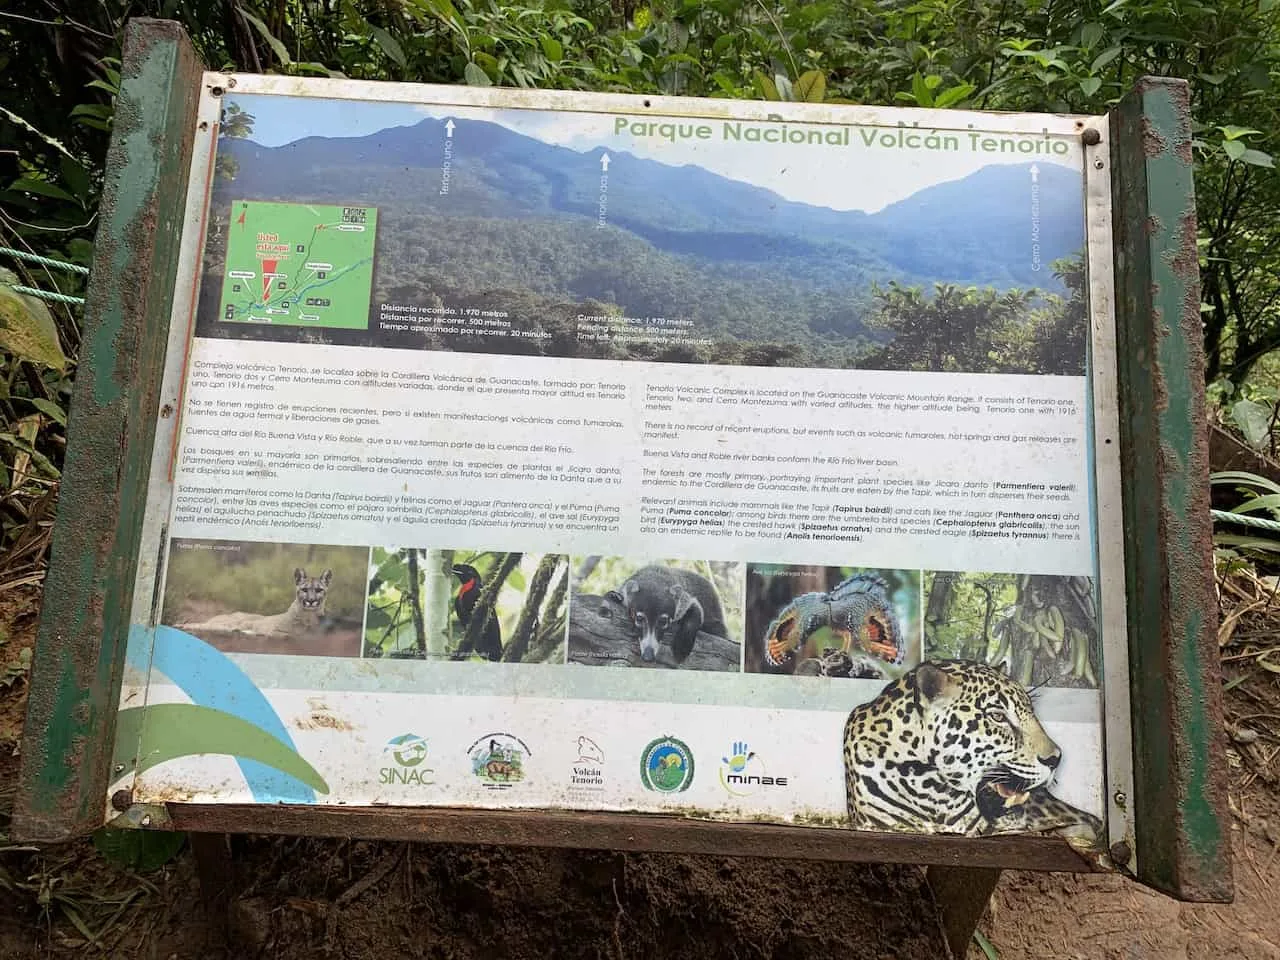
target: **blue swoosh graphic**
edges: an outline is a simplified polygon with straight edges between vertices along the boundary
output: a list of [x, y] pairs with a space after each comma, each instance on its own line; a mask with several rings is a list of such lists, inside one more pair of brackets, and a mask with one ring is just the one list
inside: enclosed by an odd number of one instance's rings
[[[296, 745], [268, 700], [241, 669], [213, 646], [186, 632], [164, 625], [152, 629], [136, 624], [131, 626], [126, 652], [127, 664], [145, 676], [152, 670], [162, 673], [178, 686], [195, 704], [226, 711], [260, 727], [296, 751]], [[315, 803], [316, 795], [310, 786], [283, 772], [255, 761], [236, 757], [237, 762], [255, 801], [259, 803]]]

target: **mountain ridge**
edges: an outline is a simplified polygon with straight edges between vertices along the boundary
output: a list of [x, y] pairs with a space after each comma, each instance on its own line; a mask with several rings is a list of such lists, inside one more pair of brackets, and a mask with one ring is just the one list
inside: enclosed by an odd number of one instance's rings
[[[446, 168], [444, 121], [426, 117], [418, 123], [352, 138], [311, 136], [278, 147], [265, 147], [249, 139], [221, 139], [219, 150], [239, 165], [234, 187], [221, 183], [218, 190], [252, 198], [377, 203], [389, 212], [517, 219], [569, 217], [598, 222], [603, 195], [606, 223], [638, 235], [658, 249], [712, 263], [764, 263], [777, 258], [816, 257], [838, 264], [856, 262], [861, 272], [982, 285], [1060, 289], [1047, 268], [1055, 259], [1076, 253], [1084, 244], [1083, 173], [1050, 163], [990, 164], [964, 177], [932, 184], [874, 213], [840, 210], [789, 200], [767, 188], [723, 176], [694, 163], [674, 165], [601, 144], [584, 151], [548, 143], [485, 120], [458, 120]], [[608, 184], [602, 183], [599, 155], [609, 152]], [[1030, 167], [1040, 168], [1034, 196]], [[440, 190], [448, 170], [448, 190]]]

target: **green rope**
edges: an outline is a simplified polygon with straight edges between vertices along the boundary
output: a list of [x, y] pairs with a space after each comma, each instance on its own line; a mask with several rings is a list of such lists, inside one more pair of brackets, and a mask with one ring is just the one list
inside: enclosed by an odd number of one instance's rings
[[88, 275], [90, 271], [87, 267], [65, 261], [57, 260], [18, 250], [11, 248], [0, 246], [0, 254], [7, 255], [18, 259], [54, 269], [58, 269], [83, 275]]
[[8, 288], [18, 293], [54, 302], [72, 305], [83, 306], [85, 302], [84, 298], [71, 296], [54, 292], [41, 290], [21, 285], [13, 285]]
[[1274, 532], [1280, 532], [1280, 521], [1271, 520], [1246, 514], [1240, 514], [1217, 510], [1210, 510], [1213, 519], [1257, 528]]

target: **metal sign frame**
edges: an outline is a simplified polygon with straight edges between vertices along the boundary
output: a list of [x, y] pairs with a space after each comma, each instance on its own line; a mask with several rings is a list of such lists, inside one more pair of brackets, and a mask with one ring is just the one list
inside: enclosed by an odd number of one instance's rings
[[[1115, 867], [1179, 898], [1221, 900], [1231, 896], [1224, 772], [1215, 740], [1221, 723], [1207, 504], [1193, 200], [1185, 84], [1144, 79], [1113, 115], [1100, 117], [982, 114], [984, 129], [1077, 135], [1085, 145], [1096, 567], [1100, 591], [1109, 855], [1101, 865], [1056, 838], [1025, 836], [977, 839], [715, 821], [644, 814], [171, 803], [143, 806], [117, 796], [120, 824], [204, 832], [261, 832], [914, 863], [946, 867], [1086, 871]], [[136, 19], [130, 25], [86, 313], [85, 352], [76, 381], [68, 453], [32, 681], [14, 838], [55, 841], [100, 827], [128, 631], [157, 623], [165, 519], [172, 488], [187, 350], [192, 336], [207, 197], [218, 133], [219, 97], [226, 91], [512, 107], [526, 96], [529, 107], [743, 119], [886, 124], [878, 108], [450, 87], [204, 72], [176, 24]], [[921, 126], [963, 130], [971, 114], [921, 110]], [[1191, 712], [1179, 698], [1199, 696]]]

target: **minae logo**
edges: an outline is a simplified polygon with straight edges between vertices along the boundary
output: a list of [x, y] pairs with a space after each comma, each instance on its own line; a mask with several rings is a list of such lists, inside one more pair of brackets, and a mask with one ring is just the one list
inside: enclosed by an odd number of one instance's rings
[[788, 778], [769, 775], [761, 758], [742, 740], [733, 743], [727, 756], [722, 757], [719, 773], [721, 783], [725, 790], [735, 796], [743, 797], [752, 795], [767, 787], [788, 787]]
[[404, 734], [390, 739], [383, 750], [384, 766], [379, 769], [379, 783], [424, 786], [434, 783], [434, 769], [424, 765], [427, 758], [428, 748], [425, 739], [413, 734]]

